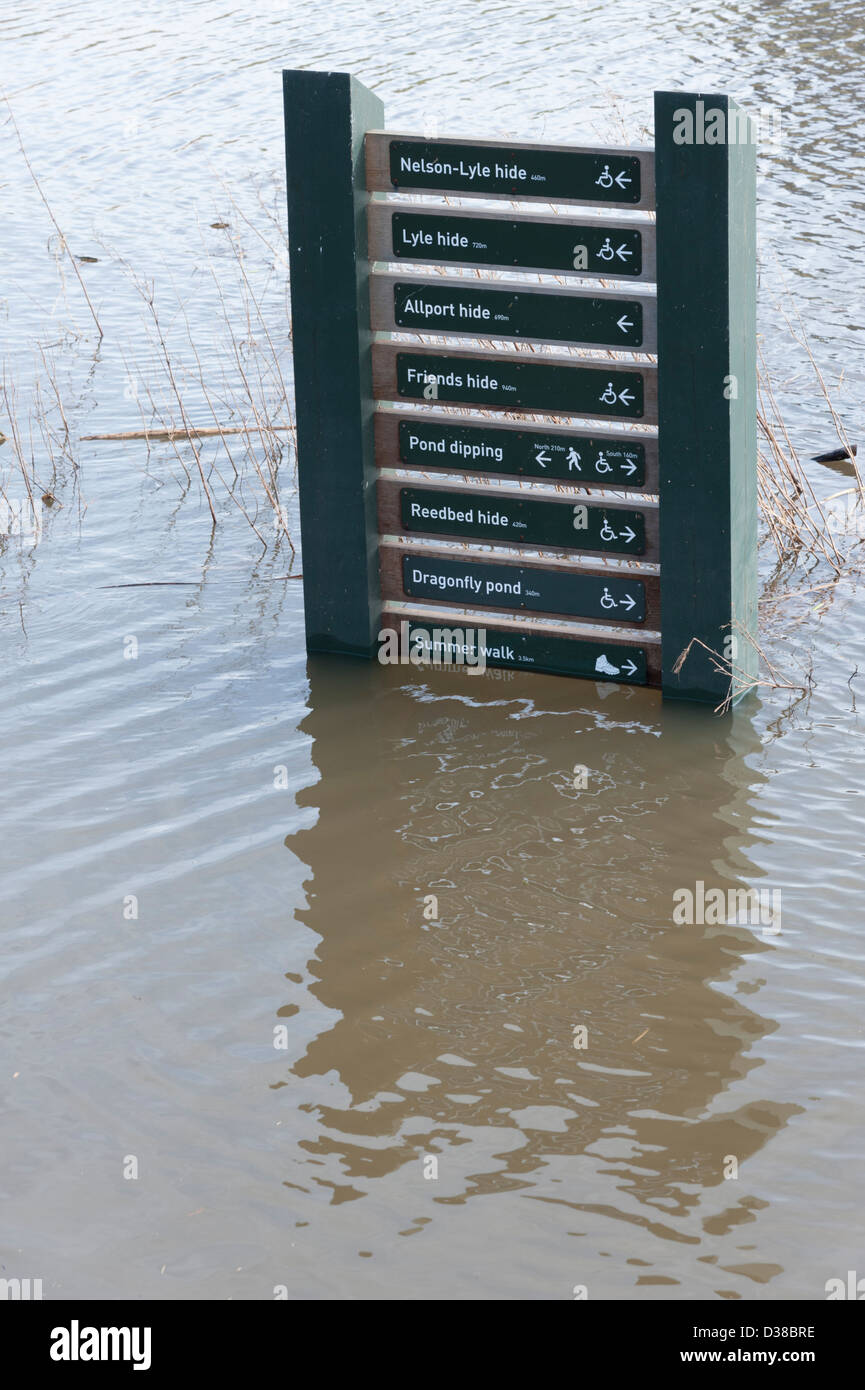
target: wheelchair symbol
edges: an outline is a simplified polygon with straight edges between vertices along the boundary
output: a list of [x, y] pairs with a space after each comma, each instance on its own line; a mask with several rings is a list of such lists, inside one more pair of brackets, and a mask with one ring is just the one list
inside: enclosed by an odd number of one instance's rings
[[619, 606], [609, 593], [608, 589], [605, 585], [600, 602], [601, 607], [605, 609], [610, 609]]
[[612, 405], [616, 403], [618, 398], [613, 386], [612, 382], [609, 381], [604, 392], [599, 399], [602, 402]]
[[606, 459], [602, 451], [600, 452], [596, 461], [596, 472], [599, 474], [609, 473], [612, 469], [612, 465]]
[[600, 538], [603, 540], [608, 542], [617, 539], [617, 533], [611, 528], [607, 519], [605, 517], [603, 525], [600, 531]]
[[613, 184], [613, 178], [609, 171], [609, 165], [605, 165], [601, 174], [595, 182], [596, 186], [599, 186], [603, 188], [610, 188]]
[[597, 253], [598, 257], [606, 261], [613, 259], [615, 254], [614, 250], [611, 245], [609, 237], [607, 237]]

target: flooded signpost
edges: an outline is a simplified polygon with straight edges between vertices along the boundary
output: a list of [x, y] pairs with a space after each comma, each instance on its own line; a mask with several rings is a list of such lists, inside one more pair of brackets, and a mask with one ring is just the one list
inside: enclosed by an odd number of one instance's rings
[[[561, 147], [412, 137], [385, 132], [382, 105], [349, 74], [284, 73], [298, 462], [308, 649], [374, 657], [382, 634], [400, 629], [435, 651], [439, 626], [462, 624], [464, 642], [486, 664], [658, 686], [665, 696], [718, 704], [748, 685], [755, 659], [756, 564], [755, 174], [751, 125], [728, 96], [656, 93], [654, 149]], [[444, 207], [430, 199], [455, 194], [469, 206]], [[526, 272], [555, 277], [555, 283], [532, 283]]]

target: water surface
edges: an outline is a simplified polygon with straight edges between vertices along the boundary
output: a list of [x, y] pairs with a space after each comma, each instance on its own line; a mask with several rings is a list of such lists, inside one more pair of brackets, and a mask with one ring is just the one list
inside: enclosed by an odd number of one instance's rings
[[[804, 598], [763, 604], [767, 649], [792, 678], [813, 659], [813, 691], [765, 690], [728, 720], [665, 707], [651, 691], [501, 671], [482, 679], [305, 657], [299, 563], [275, 530], [255, 479], [241, 493], [269, 542], [265, 551], [218, 485], [215, 534], [187, 446], [78, 443], [80, 434], [137, 427], [144, 375], [161, 380], [139, 282], [152, 285], [191, 411], [207, 419], [200, 375], [232, 411], [238, 386], [217, 284], [251, 360], [260, 326], [244, 324], [240, 251], [290, 384], [283, 218], [281, 67], [350, 69], [384, 98], [391, 129], [555, 141], [648, 140], [655, 87], [729, 91], [773, 120], [760, 157], [761, 335], [792, 437], [805, 456], [838, 442], [808, 360], [791, 340], [781, 309], [798, 306], [836, 407], [855, 438], [861, 422], [863, 152], [855, 134], [863, 43], [856, 8], [821, 4], [554, 4], [536, 12], [508, 3], [227, 7], [211, 3], [105, 6], [71, 3], [2, 8], [2, 80], [35, 171], [75, 254], [105, 331], [101, 343], [8, 123], [0, 126], [2, 356], [25, 420], [48, 381], [36, 343], [47, 344], [73, 435], [39, 545], [2, 543], [2, 682], [3, 1274], [42, 1279], [45, 1297], [269, 1299], [280, 1285], [293, 1297], [570, 1298], [581, 1284], [592, 1298], [819, 1299], [827, 1281], [861, 1265], [863, 815], [861, 677], [863, 625], [855, 580], [829, 588], [825, 566], [792, 576]], [[781, 892], [784, 931], [673, 923], [674, 893], [697, 884]], [[282, 496], [297, 535], [291, 452], [285, 448]], [[814, 465], [813, 485], [825, 498], [850, 480]], [[35, 473], [51, 472], [37, 434]]]

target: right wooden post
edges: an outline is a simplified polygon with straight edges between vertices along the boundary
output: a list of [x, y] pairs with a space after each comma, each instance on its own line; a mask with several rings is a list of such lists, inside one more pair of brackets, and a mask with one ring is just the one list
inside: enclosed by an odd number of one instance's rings
[[[747, 691], [756, 672], [757, 589], [756, 288], [756, 128], [729, 96], [658, 91], [655, 95], [657, 236], [660, 547], [663, 696], [721, 705], [730, 690], [729, 670], [718, 670], [707, 648], [733, 664], [733, 703]], [[692, 641], [688, 655], [677, 672], [678, 659]]]

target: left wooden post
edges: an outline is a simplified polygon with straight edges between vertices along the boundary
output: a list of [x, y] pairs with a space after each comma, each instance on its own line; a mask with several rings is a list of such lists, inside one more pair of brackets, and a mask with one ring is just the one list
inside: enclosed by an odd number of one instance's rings
[[283, 71], [295, 412], [307, 650], [370, 657], [375, 654], [380, 612], [377, 542], [367, 247], [364, 138], [367, 131], [384, 127], [383, 103], [348, 73]]

